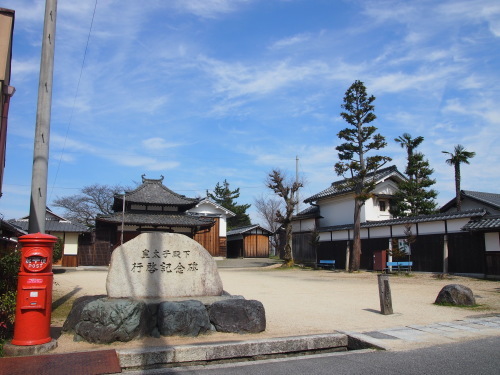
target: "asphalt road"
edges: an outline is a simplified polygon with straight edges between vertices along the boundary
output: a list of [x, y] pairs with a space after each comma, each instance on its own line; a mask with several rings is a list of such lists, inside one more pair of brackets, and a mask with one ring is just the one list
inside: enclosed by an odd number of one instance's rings
[[380, 375], [403, 374], [428, 375], [491, 374], [498, 375], [500, 371], [500, 337], [493, 337], [480, 340], [449, 344], [408, 351], [390, 352], [379, 351], [359, 353], [351, 352], [343, 354], [331, 354], [286, 358], [271, 360], [191, 367], [125, 372], [130, 375], [176, 374], [211, 375], [262, 375], [266, 374], [287, 375], [299, 375], [308, 374], [313, 375], [347, 374], [351, 375], [360, 374]]

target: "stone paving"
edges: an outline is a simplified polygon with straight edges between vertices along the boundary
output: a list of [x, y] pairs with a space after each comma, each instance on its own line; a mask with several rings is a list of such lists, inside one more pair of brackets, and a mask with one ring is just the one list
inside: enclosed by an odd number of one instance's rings
[[402, 327], [397, 327], [375, 331], [362, 332], [362, 334], [370, 337], [376, 339], [379, 344], [389, 350], [408, 349], [419, 347], [441, 344], [470, 339], [478, 339], [490, 336], [500, 336], [500, 315], [493, 314], [488, 316], [461, 320], [423, 325], [410, 325]]

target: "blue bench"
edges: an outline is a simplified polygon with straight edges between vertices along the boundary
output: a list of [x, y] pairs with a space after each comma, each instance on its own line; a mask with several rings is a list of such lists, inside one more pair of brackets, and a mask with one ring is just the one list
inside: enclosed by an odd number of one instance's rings
[[326, 268], [330, 268], [333, 270], [335, 270], [335, 260], [319, 260], [318, 264], [316, 265], [319, 267]]
[[392, 271], [396, 272], [407, 271], [411, 271], [411, 267], [413, 266], [413, 262], [411, 261], [407, 261], [405, 262], [387, 262], [387, 268], [384, 269], [387, 271]]

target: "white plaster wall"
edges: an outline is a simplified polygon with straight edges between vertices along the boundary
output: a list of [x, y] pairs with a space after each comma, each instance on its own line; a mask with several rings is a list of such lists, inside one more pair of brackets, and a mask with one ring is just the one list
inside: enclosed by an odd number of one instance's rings
[[77, 255], [78, 253], [78, 233], [67, 233], [65, 234], [64, 251], [64, 255]]
[[335, 198], [323, 201], [317, 202], [320, 206], [320, 212], [323, 217], [320, 221], [320, 227], [339, 225], [353, 223], [354, 203], [354, 197], [352, 194], [347, 196], [335, 197]]
[[320, 233], [319, 234], [319, 241], [322, 242], [326, 242], [330, 241], [331, 237], [330, 236], [330, 232], [322, 232]]
[[[418, 223], [418, 235], [441, 234], [445, 235], [445, 226], [444, 221], [435, 221], [431, 222]], [[325, 232], [320, 234], [320, 241], [341, 240], [346, 240], [349, 238], [347, 230], [343, 231]], [[391, 230], [389, 225], [383, 226], [370, 228], [370, 238], [374, 238], [389, 237], [391, 234]], [[466, 218], [464, 219], [448, 220], [448, 233], [457, 232], [470, 220]], [[405, 225], [392, 225], [392, 234], [393, 238], [401, 238], [406, 237], [405, 230], [406, 230]], [[485, 239], [491, 248], [498, 248], [499, 234], [497, 233], [488, 234], [488, 239]], [[368, 238], [368, 228], [361, 228], [361, 238], [364, 239]], [[416, 224], [412, 224], [411, 229], [413, 234], [417, 234]], [[351, 229], [350, 234], [351, 240], [353, 233]], [[500, 250], [489, 250], [492, 251], [500, 251]]]
[[313, 231], [315, 228], [315, 220], [316, 219], [312, 218], [310, 219], [300, 220], [292, 222], [293, 231], [294, 233], [298, 232], [302, 232]]
[[492, 232], [494, 233], [486, 233], [484, 234], [485, 240], [485, 245], [486, 251], [500, 251], [500, 233], [496, 232]]
[[[332, 233], [332, 237], [334, 241], [339, 240], [348, 240], [349, 236], [349, 235], [348, 231], [338, 231]], [[350, 235], [352, 238], [352, 231], [350, 231]]]
[[[444, 221], [436, 221], [434, 222], [422, 223], [418, 223], [418, 233], [422, 235], [427, 234], [445, 233], [445, 225]], [[416, 234], [416, 225], [412, 225], [412, 230], [413, 234]], [[450, 222], [448, 222], [448, 232], [450, 228]]]
[[448, 232], [461, 232], [461, 228], [467, 224], [470, 220], [470, 218], [467, 218], [463, 219], [449, 220], [447, 226], [448, 224]]
[[220, 219], [219, 232], [219, 236], [226, 237], [227, 231], [227, 218], [224, 210], [222, 210], [209, 203], [205, 202], [187, 211], [188, 212], [196, 213], [204, 215], [221, 215]]
[[[393, 238], [394, 237], [401, 237], [405, 236], [405, 232], [404, 234], [405, 229], [404, 225], [396, 225], [392, 227]], [[413, 230], [416, 234], [416, 231], [414, 224], [412, 227], [412, 232]]]
[[227, 223], [226, 216], [224, 215], [218, 220], [220, 220], [219, 225], [219, 235], [222, 237], [226, 237], [227, 233]]
[[370, 237], [372, 238], [389, 237], [390, 235], [390, 228], [387, 226], [383, 226], [385, 227], [378, 227], [370, 228]]

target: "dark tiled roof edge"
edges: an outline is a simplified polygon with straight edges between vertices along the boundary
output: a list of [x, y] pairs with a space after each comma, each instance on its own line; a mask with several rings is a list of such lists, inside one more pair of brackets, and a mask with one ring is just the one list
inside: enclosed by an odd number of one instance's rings
[[492, 216], [488, 216], [477, 219], [473, 219], [462, 228], [463, 231], [477, 231], [500, 230], [500, 215], [496, 215]]
[[252, 230], [257, 229], [257, 228], [270, 234], [272, 234], [272, 232], [262, 227], [258, 224], [253, 224], [255, 225], [251, 225], [242, 227], [234, 228], [227, 232], [226, 236], [228, 236], [240, 234], [252, 231]]
[[[387, 220], [360, 223], [362, 228], [368, 228], [392, 225], [397, 225], [418, 223], [425, 222], [448, 220], [455, 219], [466, 218], [481, 217], [487, 214], [485, 209], [474, 209], [470, 210], [450, 213], [442, 213], [427, 215], [409, 217]], [[322, 231], [335, 231], [351, 229], [355, 226], [352, 224], [341, 225], [318, 228]]]
[[[321, 199], [335, 196], [348, 193], [354, 191], [351, 189], [345, 189], [338, 190], [346, 183], [347, 179], [335, 181], [329, 187], [318, 193], [304, 200], [305, 203], [310, 203]], [[400, 178], [405, 179], [404, 175], [400, 173], [395, 165], [383, 168], [374, 173], [369, 173], [366, 177], [373, 177], [377, 180], [380, 180], [389, 176], [393, 174], [398, 175]]]

